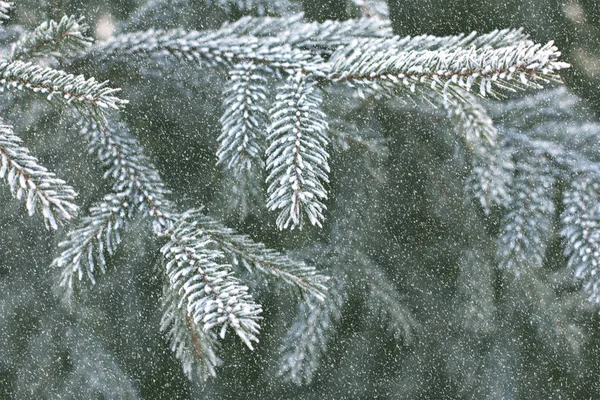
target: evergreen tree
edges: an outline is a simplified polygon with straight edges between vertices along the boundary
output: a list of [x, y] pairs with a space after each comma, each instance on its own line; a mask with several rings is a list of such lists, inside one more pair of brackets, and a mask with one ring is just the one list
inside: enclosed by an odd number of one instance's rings
[[95, 3], [49, 2], [46, 14], [36, 1], [13, 4], [0, 1], [0, 89], [0, 179], [3, 184], [0, 223], [0, 394], [7, 398], [560, 398], [588, 398], [596, 393], [600, 243], [600, 128], [591, 106], [561, 85], [561, 73], [569, 67], [553, 42], [536, 43], [523, 29], [491, 30], [487, 33], [425, 35], [402, 31], [397, 2], [374, 2], [149, 0], [141, 5], [115, 2], [111, 14], [98, 15]]

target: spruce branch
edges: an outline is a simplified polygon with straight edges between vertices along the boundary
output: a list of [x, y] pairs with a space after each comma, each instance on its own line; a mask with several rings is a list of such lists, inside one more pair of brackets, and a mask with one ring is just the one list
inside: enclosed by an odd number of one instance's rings
[[353, 19], [342, 21], [335, 21], [329, 20], [322, 23], [304, 21], [304, 13], [300, 13], [284, 18], [277, 18], [269, 17], [261, 18], [245, 17], [235, 22], [223, 26], [220, 30], [236, 36], [247, 36], [264, 38], [268, 37], [277, 39], [281, 44], [286, 43], [298, 48], [309, 50], [323, 54], [331, 54], [338, 46], [347, 44], [352, 38], [381, 38], [393, 36], [389, 22], [371, 18]]
[[[96, 153], [107, 169], [105, 176], [114, 179], [113, 191], [117, 194], [109, 195], [109, 199], [122, 199], [122, 202], [106, 200], [93, 208], [91, 219], [84, 220], [83, 226], [91, 238], [104, 236], [104, 227], [121, 229], [130, 216], [139, 211], [153, 218], [156, 232], [160, 232], [171, 223], [175, 217], [172, 211], [174, 207], [167, 199], [168, 192], [161, 179], [135, 139], [130, 136], [126, 127], [121, 123], [113, 121], [105, 127], [93, 121], [85, 121], [80, 130], [90, 141], [90, 151]], [[317, 295], [323, 296], [323, 288], [321, 282], [326, 278], [315, 274], [314, 268], [306, 266], [260, 244], [254, 242], [245, 235], [240, 235], [207, 217], [197, 216], [201, 222], [196, 229], [205, 232], [218, 242], [224, 252], [236, 263], [240, 261], [249, 269], [255, 268], [260, 273], [281, 278], [286, 282], [304, 291], [310, 291]], [[69, 271], [80, 271], [79, 261], [87, 263], [88, 272], [93, 271], [94, 267], [79, 249], [83, 249], [72, 240], [62, 245], [67, 248], [60, 258], [60, 266], [70, 265]], [[103, 270], [104, 259], [98, 255], [99, 267]], [[76, 243], [86, 235], [78, 231]], [[66, 264], [65, 260], [71, 255], [73, 262]], [[109, 247], [96, 245], [96, 250]], [[112, 223], [117, 216], [123, 216]], [[116, 204], [122, 205], [116, 208]]]
[[219, 361], [214, 352], [214, 327], [221, 326], [221, 337], [225, 334], [227, 326], [231, 326], [250, 348], [257, 337], [261, 308], [253, 302], [247, 291], [232, 274], [230, 265], [221, 263], [221, 259], [226, 256], [266, 275], [275, 276], [305, 292], [323, 297], [325, 278], [315, 273], [315, 269], [293, 261], [283, 255], [249, 239], [192, 210], [178, 218], [173, 205], [165, 198], [168, 193], [160, 177], [124, 124], [117, 121], [100, 124], [93, 120], [82, 120], [78, 130], [90, 141], [90, 152], [95, 153], [107, 169], [104, 177], [112, 179], [115, 193], [107, 195], [102, 203], [91, 208], [91, 213], [61, 246], [66, 248], [52, 265], [63, 268], [62, 284], [71, 290], [75, 275], [81, 280], [85, 269], [92, 283], [96, 269], [104, 271], [106, 263], [105, 254], [112, 254], [120, 241], [120, 231], [133, 215], [140, 212], [152, 219], [155, 233], [168, 241], [162, 248], [169, 282], [164, 291], [162, 327], [189, 377], [194, 370], [202, 379], [214, 374]]
[[251, 169], [253, 163], [262, 166], [261, 157], [264, 150], [262, 142], [265, 138], [262, 133], [265, 128], [268, 116], [264, 106], [266, 102], [266, 78], [262, 76], [256, 65], [252, 63], [241, 63], [231, 71], [229, 85], [225, 93], [224, 105], [225, 111], [221, 118], [222, 132], [218, 139], [220, 143], [219, 149], [217, 150], [218, 164], [225, 164], [226, 169], [232, 169], [238, 174], [242, 174]]
[[261, 172], [264, 166], [262, 159], [264, 152], [265, 132], [268, 119], [268, 115], [265, 109], [267, 91], [266, 87], [267, 81], [261, 72], [254, 63], [245, 62], [237, 65], [230, 73], [230, 79], [224, 102], [225, 113], [221, 118], [222, 132], [218, 139], [220, 145], [217, 151], [218, 164], [223, 164], [226, 170], [231, 170], [239, 186], [240, 203], [242, 204], [242, 213], [246, 213], [247, 195], [254, 193], [258, 193], [262, 187]]
[[69, 293], [73, 290], [73, 280], [76, 275], [80, 282], [83, 277], [84, 269], [91, 282], [95, 284], [94, 272], [98, 269], [104, 273], [106, 268], [106, 260], [105, 253], [113, 255], [121, 241], [120, 231], [134, 212], [133, 201], [129, 193], [124, 192], [106, 195], [103, 200], [90, 208], [89, 215], [83, 218], [76, 229], [69, 232], [67, 240], [60, 242], [58, 247], [65, 248], [59, 256], [53, 260], [51, 267], [63, 269], [61, 276], [61, 286], [66, 287]]
[[173, 290], [169, 284], [164, 284], [163, 289], [163, 296], [161, 300], [162, 309], [161, 330], [165, 334], [176, 357], [181, 361], [184, 372], [191, 381], [195, 375], [203, 382], [210, 376], [216, 376], [216, 369], [222, 362], [216, 354], [218, 343], [215, 333], [211, 331], [205, 332], [190, 317], [186, 308], [181, 306], [182, 299], [178, 292]]
[[600, 268], [600, 211], [599, 207], [600, 201], [600, 171], [591, 171], [576, 175], [570, 187], [564, 195], [563, 202], [565, 207], [561, 217], [563, 228], [560, 232], [564, 239], [564, 251], [568, 259], [568, 267], [574, 269], [576, 278], [584, 280], [585, 288], [589, 295], [589, 300], [595, 303], [600, 303], [600, 279], [597, 278]]
[[469, 91], [474, 87], [479, 86], [479, 95], [494, 94], [493, 88], [508, 90], [524, 89], [529, 86], [538, 87], [537, 81], [555, 81], [560, 80], [556, 72], [570, 65], [557, 60], [560, 53], [552, 42], [542, 46], [529, 41], [519, 42], [509, 46], [495, 48], [490, 46], [478, 47], [473, 45], [469, 48], [453, 47], [430, 50], [404, 50], [400, 38], [372, 39], [357, 40], [335, 52], [330, 61], [332, 67], [327, 78], [334, 82], [344, 82], [352, 86], [358, 86], [360, 90], [389, 96], [400, 91], [411, 93], [419, 92], [426, 95], [430, 92], [443, 94], [457, 87]]
[[513, 204], [501, 223], [503, 229], [498, 241], [498, 247], [497, 252], [500, 268], [511, 270], [518, 275], [523, 269], [542, 266], [554, 211], [554, 204], [552, 200], [555, 179], [542, 157], [538, 156], [538, 160], [530, 156], [516, 164], [516, 175], [512, 192]]
[[166, 270], [170, 285], [169, 289], [177, 293], [180, 298], [179, 307], [184, 306], [193, 323], [199, 325], [205, 333], [216, 327], [221, 326], [220, 337], [224, 338], [227, 327], [231, 327], [247, 346], [253, 350], [252, 341], [258, 342], [257, 336], [259, 328], [258, 322], [262, 308], [252, 300], [247, 287], [242, 285], [232, 274], [230, 266], [219, 261], [224, 257], [212, 239], [196, 228], [198, 224], [196, 211], [185, 212], [168, 233], [169, 242], [160, 249], [166, 260]]
[[287, 256], [277, 251], [267, 248], [261, 243], [254, 242], [246, 235], [242, 235], [237, 233], [211, 218], [206, 216], [197, 215], [198, 223], [196, 229], [204, 234], [219, 245], [219, 249], [230, 259], [233, 266], [243, 265], [250, 273], [260, 273], [262, 276], [276, 278], [297, 289], [304, 294], [308, 294], [320, 301], [324, 300], [327, 289], [325, 283], [329, 278], [316, 272], [315, 268], [304, 263], [291, 259]]
[[[164, 226], [172, 218], [167, 215], [171, 206], [164, 207], [166, 192], [159, 177], [135, 141], [125, 135], [126, 131], [122, 124], [111, 123], [106, 127], [99, 126], [95, 121], [89, 121], [90, 127], [82, 127], [81, 131], [90, 139], [93, 152], [97, 152], [99, 157], [108, 168], [105, 177], [110, 176], [116, 180], [114, 190], [121, 193], [126, 198], [140, 201], [139, 207], [144, 207], [162, 220], [156, 226]], [[219, 241], [225, 251], [232, 255], [234, 259], [241, 259], [247, 267], [254, 265], [258, 271], [279, 277], [304, 291], [309, 290], [319, 296], [323, 296], [322, 276], [312, 276], [314, 269], [306, 267], [290, 260], [284, 256], [250, 240], [242, 235], [234, 235], [232, 231], [225, 231], [225, 237], [221, 237]], [[61, 265], [66, 265], [64, 261], [66, 256], [75, 254], [74, 261], [67, 269], [71, 273], [80, 270], [79, 261], [83, 258], [75, 248], [83, 249], [71, 243], [72, 250], [66, 249], [61, 258]], [[89, 219], [84, 225], [93, 225], [97, 228], [107, 226], [111, 213], [96, 213], [99, 219], [101, 215], [106, 219], [93, 223]], [[225, 227], [212, 232], [213, 235], [223, 234]], [[88, 267], [88, 272], [95, 270], [92, 263]], [[100, 209], [107, 209], [106, 205], [101, 204]], [[120, 220], [117, 228], [123, 226]], [[99, 268], [103, 269], [103, 261]], [[102, 249], [101, 245], [95, 248]], [[88, 257], [86, 261], [93, 259]]]
[[[119, 231], [125, 227], [128, 220], [139, 212], [152, 219], [155, 233], [160, 235], [170, 228], [177, 216], [174, 205], [167, 198], [169, 193], [151, 162], [123, 123], [110, 120], [108, 124], [99, 124], [94, 121], [83, 120], [77, 128], [90, 142], [90, 152], [96, 154], [106, 168], [105, 177], [113, 180], [113, 193], [106, 196], [104, 200], [92, 208], [90, 217], [85, 217], [78, 229], [70, 234], [68, 239], [60, 245], [65, 249], [52, 265], [64, 268], [62, 283], [71, 287], [73, 274], [77, 274], [81, 280], [84, 266], [91, 281], [94, 282], [93, 273], [98, 269], [104, 272], [105, 262], [104, 252], [113, 253], [120, 240]], [[276, 277], [304, 292], [310, 292], [319, 298], [324, 295], [323, 283], [327, 278], [315, 273], [315, 269], [253, 241], [249, 237], [239, 234], [208, 217], [197, 214], [197, 231], [209, 236], [219, 245], [219, 249], [236, 265], [240, 262], [248, 269], [254, 269], [263, 275]]]
[[304, 302], [299, 305], [296, 319], [286, 335], [280, 348], [280, 358], [278, 375], [297, 384], [310, 383], [319, 366], [321, 357], [327, 349], [327, 345], [334, 333], [334, 325], [341, 317], [341, 312], [348, 295], [346, 285], [342, 277], [334, 276], [330, 282], [327, 298], [323, 301]]
[[[224, 26], [220, 30], [203, 32], [178, 30], [138, 32], [116, 36], [110, 41], [95, 48], [91, 56], [108, 62], [132, 55], [162, 59], [166, 56], [185, 61], [201, 62], [209, 66], [230, 68], [241, 62], [251, 62], [278, 73], [301, 69], [305, 74], [316, 77], [322, 83], [345, 82], [353, 86], [366, 87], [368, 91], [390, 95], [398, 90], [419, 91], [423, 93], [442, 92], [461, 87], [470, 90], [473, 84], [478, 85], [482, 95], [493, 94], [492, 87], [510, 90], [522, 89], [527, 86], [539, 87], [537, 81], [559, 80], [555, 72], [569, 65], [556, 60], [560, 54], [551, 42], [544, 46], [530, 42], [521, 30], [497, 30], [484, 35], [471, 34], [444, 37], [424, 36], [399, 38], [390, 36], [389, 28], [377, 26], [379, 20], [371, 19], [311, 24], [299, 22], [298, 16], [281, 19], [248, 19]], [[326, 64], [319, 55], [332, 58]], [[289, 24], [295, 25], [296, 29], [289, 30]]]
[[14, 134], [13, 127], [0, 120], [0, 179], [6, 179], [13, 196], [20, 200], [24, 198], [27, 210], [30, 216], [34, 214], [37, 209], [42, 215], [47, 228], [57, 229], [59, 222], [69, 220], [74, 217], [78, 209], [74, 202], [76, 195], [75, 190], [38, 163], [37, 159], [30, 154], [29, 150], [21, 145], [21, 139]]
[[316, 64], [323, 61], [310, 52], [295, 48], [286, 43], [282, 44], [277, 38], [259, 38], [247, 36], [240, 37], [228, 35], [226, 31], [186, 31], [179, 29], [173, 30], [151, 30], [119, 35], [104, 43], [92, 49], [92, 56], [94, 60], [109, 63], [131, 57], [152, 58], [159, 63], [163, 63], [165, 59], [171, 59], [187, 62], [192, 62], [216, 68], [230, 68], [237, 64], [244, 62], [251, 62], [261, 66], [273, 72], [284, 72], [300, 67], [313, 71]]
[[[443, 100], [443, 104], [449, 118], [453, 119], [455, 129], [460, 136], [464, 145], [468, 151], [477, 153], [482, 156], [489, 152], [488, 147], [496, 145], [497, 132], [492, 120], [488, 115], [487, 112], [474, 95], [463, 90], [457, 89], [454, 96], [444, 96]], [[455, 97], [460, 95], [460, 100]]]
[[270, 211], [281, 210], [277, 220], [277, 226], [281, 229], [294, 228], [302, 225], [302, 212], [306, 214], [311, 224], [321, 226], [324, 217], [323, 212], [326, 207], [321, 201], [328, 197], [322, 182], [327, 183], [329, 170], [328, 160], [329, 156], [325, 149], [329, 142], [326, 132], [328, 128], [324, 113], [320, 110], [321, 97], [314, 87], [314, 82], [310, 82], [299, 70], [297, 73], [289, 76], [287, 82], [278, 92], [274, 106], [271, 110], [271, 123], [268, 140], [270, 144], [266, 151], [267, 160], [266, 165], [269, 174], [267, 178], [269, 200], [266, 205]]
[[106, 124], [100, 124], [93, 120], [88, 121], [81, 119], [80, 132], [88, 138], [90, 153], [95, 153], [106, 169], [103, 178], [109, 178], [114, 182], [112, 190], [116, 193], [123, 192], [132, 200], [135, 208], [146, 216], [152, 217], [155, 230], [160, 231], [169, 225], [173, 218], [171, 211], [174, 207], [167, 198], [169, 192], [149, 158], [144, 154], [143, 149], [138, 142], [131, 134], [124, 123], [114, 120]]
[[508, 29], [496, 30], [483, 34], [479, 34], [475, 31], [468, 34], [461, 34], [441, 37], [426, 35], [402, 38], [406, 43], [402, 47], [403, 51], [411, 50], [415, 51], [420, 50], [447, 50], [460, 48], [493, 49], [497, 49], [514, 45], [518, 43], [530, 41], [529, 35], [525, 34], [522, 29], [506, 28]]
[[512, 202], [512, 192], [510, 187], [513, 181], [513, 174], [515, 168], [510, 150], [505, 148], [499, 144], [494, 150], [479, 157], [474, 157], [474, 165], [465, 183], [465, 189], [473, 198], [479, 202], [486, 215], [489, 215], [493, 206], [500, 206], [505, 209], [510, 209]]
[[120, 242], [120, 232], [137, 212], [152, 217], [155, 232], [161, 232], [172, 223], [174, 217], [170, 212], [173, 207], [165, 196], [169, 193], [160, 177], [136, 140], [130, 134], [127, 128], [122, 122], [111, 120], [106, 124], [100, 124], [93, 120], [87, 120], [81, 116], [77, 130], [88, 139], [90, 153], [95, 153], [106, 169], [104, 177], [113, 180], [112, 192], [106, 195], [104, 199], [90, 208], [90, 215], [82, 219], [78, 227], [69, 233], [67, 239], [58, 245], [65, 250], [53, 261], [52, 266], [63, 269], [61, 284], [72, 291], [74, 274], [82, 280], [84, 268], [91, 282], [95, 283], [94, 274], [96, 270], [105, 271], [106, 260], [105, 253], [112, 255]]
[[[597, 303], [599, 287], [596, 280], [597, 250], [597, 202], [599, 196], [597, 192], [600, 173], [600, 164], [597, 157], [599, 147], [600, 125], [596, 122], [589, 121], [584, 104], [562, 87], [551, 91], [539, 93], [533, 99], [513, 101], [502, 107], [491, 108], [498, 116], [509, 112], [516, 116], [510, 127], [500, 126], [502, 140], [489, 155], [496, 160], [517, 159], [525, 157], [526, 163], [532, 163], [531, 179], [533, 183], [539, 174], [550, 176], [564, 184], [562, 203], [564, 208], [560, 216], [560, 233], [563, 238], [564, 252], [568, 259], [567, 267], [574, 273], [576, 279], [583, 281], [585, 290], [591, 302]], [[539, 221], [532, 231], [538, 231], [537, 236], [544, 239], [540, 246], [532, 246], [543, 255], [546, 234], [541, 233], [549, 223], [547, 216]], [[511, 196], [516, 197], [516, 186], [511, 175], [508, 179], [495, 182], [489, 187], [496, 190], [500, 187], [514, 186]], [[526, 199], [535, 200], [537, 189], [521, 187]], [[501, 204], [508, 210], [516, 210], [517, 200]], [[549, 203], [552, 193], [546, 193], [544, 203]], [[491, 172], [494, 168], [486, 168]], [[537, 158], [532, 162], [531, 157]]]
[[118, 110], [126, 105], [128, 100], [123, 100], [113, 95], [120, 90], [108, 87], [107, 82], [99, 83], [93, 78], [86, 79], [83, 75], [75, 76], [60, 70], [41, 67], [37, 65], [16, 60], [11, 62], [7, 61], [0, 62], [0, 90], [9, 89], [30, 90], [35, 93], [46, 94], [49, 101], [56, 96], [68, 104], [84, 109], [94, 115], [101, 115], [112, 110]]
[[35, 57], [48, 56], [58, 57], [67, 55], [72, 56], [85, 50], [92, 44], [93, 39], [85, 36], [84, 32], [88, 29], [87, 25], [83, 22], [84, 17], [66, 16], [65, 14], [59, 22], [53, 20], [45, 21], [32, 32], [25, 34], [21, 40], [13, 45], [11, 57], [12, 60], [27, 60]]

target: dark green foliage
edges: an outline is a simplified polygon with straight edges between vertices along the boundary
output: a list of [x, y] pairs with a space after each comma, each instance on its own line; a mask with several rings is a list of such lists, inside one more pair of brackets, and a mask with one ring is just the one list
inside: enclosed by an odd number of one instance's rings
[[[57, 185], [73, 208], [57, 217], [57, 231], [45, 231], [44, 223], [55, 225], [24, 193], [18, 202], [19, 179], [0, 177], [0, 398], [284, 399], [289, 398], [509, 399], [592, 398], [598, 393], [599, 320], [600, 126], [593, 103], [580, 100], [594, 80], [579, 57], [595, 33], [553, 32], [558, 25], [592, 26], [597, 16], [589, 2], [515, 4], [391, 0], [389, 15], [395, 34], [457, 35], [444, 37], [393, 38], [384, 2], [234, 0], [112, 1], [30, 0], [8, 9], [0, 2], [2, 52], [0, 111], [0, 157], [7, 148], [39, 170], [41, 179]], [[543, 43], [555, 37], [574, 68], [566, 72], [567, 80], [589, 76], [568, 90], [555, 81], [563, 59], [553, 47], [527, 43], [527, 33]], [[88, 48], [93, 29], [112, 22], [117, 39]], [[554, 17], [547, 26], [536, 28], [527, 23], [535, 6]], [[54, 101], [29, 89], [57, 80]], [[530, 29], [502, 31], [515, 15]], [[306, 157], [287, 164], [272, 161], [283, 153]], [[10, 51], [10, 46], [25, 30], [39, 29]], [[306, 14], [285, 19], [256, 19], [290, 14], [303, 8]], [[286, 194], [310, 194], [299, 207]], [[451, 59], [447, 75], [438, 74], [439, 64]], [[369, 15], [374, 19], [315, 23]], [[78, 16], [62, 19], [62, 13], [84, 15], [89, 32]], [[474, 29], [488, 35], [458, 35]], [[494, 72], [481, 74], [491, 62]], [[39, 25], [50, 17], [59, 22]]]

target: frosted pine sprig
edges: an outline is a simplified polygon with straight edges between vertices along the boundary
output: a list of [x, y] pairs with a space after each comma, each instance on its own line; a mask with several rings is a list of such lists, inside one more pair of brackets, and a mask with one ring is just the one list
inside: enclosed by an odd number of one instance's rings
[[497, 48], [487, 46], [466, 48], [454, 47], [430, 50], [403, 50], [400, 37], [390, 39], [370, 39], [358, 40], [334, 53], [331, 60], [331, 70], [327, 78], [335, 82], [344, 82], [370, 92], [377, 93], [389, 96], [398, 91], [427, 93], [427, 91], [442, 93], [457, 87], [462, 88], [468, 91], [478, 87], [480, 95], [493, 94], [493, 88], [511, 90], [522, 89], [529, 86], [538, 87], [537, 81], [560, 80], [556, 74], [559, 70], [569, 67], [569, 64], [559, 61], [560, 51], [550, 42], [544, 45], [526, 41]]
[[292, 259], [278, 251], [267, 248], [261, 243], [254, 242], [246, 235], [242, 235], [224, 226], [219, 222], [207, 216], [197, 215], [198, 224], [196, 228], [219, 245], [219, 248], [231, 262], [234, 267], [243, 267], [253, 274], [259, 274], [267, 278], [273, 278], [283, 282], [298, 290], [305, 295], [310, 295], [321, 301], [325, 299], [327, 290], [325, 283], [329, 278], [318, 273], [314, 266], [307, 265], [303, 262]]
[[73, 56], [89, 47], [94, 40], [85, 36], [84, 32], [88, 29], [87, 25], [83, 22], [84, 17], [67, 16], [63, 16], [59, 23], [53, 20], [45, 21], [32, 32], [26, 33], [22, 39], [13, 46], [11, 59], [16, 60], [23, 60], [41, 56], [50, 55], [55, 57], [62, 56]]
[[238, 175], [243, 175], [253, 168], [262, 167], [262, 155], [264, 151], [264, 145], [265, 137], [264, 132], [268, 118], [264, 105], [266, 103], [267, 81], [255, 64], [247, 62], [237, 65], [230, 73], [230, 79], [224, 102], [225, 112], [221, 118], [222, 132], [218, 139], [221, 145], [217, 151], [218, 163], [225, 165], [226, 169], [232, 170]]
[[267, 17], [263, 18], [245, 17], [235, 22], [223, 26], [220, 30], [236, 36], [269, 37], [275, 39], [280, 43], [286, 43], [302, 49], [307, 49], [324, 54], [331, 54], [338, 46], [346, 44], [354, 38], [380, 38], [393, 36], [389, 21], [384, 21], [370, 18], [354, 19], [343, 21], [328, 20], [321, 23], [305, 21], [303, 12], [284, 18]]
[[1, 61], [0, 66], [0, 90], [8, 89], [29, 90], [35, 93], [46, 94], [48, 101], [56, 97], [73, 106], [86, 108], [90, 113], [99, 114], [121, 109], [128, 102], [113, 95], [120, 90], [108, 87], [106, 82], [99, 83], [93, 78], [87, 79], [81, 75], [76, 76], [54, 68], [45, 68], [34, 64], [21, 61]]
[[263, 182], [262, 175], [264, 164], [262, 157], [264, 153], [268, 115], [265, 108], [267, 99], [267, 81], [263, 69], [251, 62], [244, 62], [235, 66], [230, 72], [230, 77], [224, 101], [224, 113], [221, 118], [222, 132], [218, 139], [220, 145], [217, 151], [218, 163], [231, 172], [235, 181], [235, 185], [239, 188], [236, 202], [241, 205], [242, 212], [245, 216], [247, 211], [248, 197], [261, 192]]
[[181, 306], [181, 294], [173, 290], [169, 284], [164, 284], [163, 289], [163, 296], [161, 300], [162, 309], [161, 330], [165, 335], [175, 356], [180, 360], [184, 372], [191, 381], [196, 376], [203, 382], [210, 376], [216, 376], [216, 369], [222, 362], [216, 354], [218, 343], [215, 333], [211, 331], [205, 332], [202, 328], [202, 323], [195, 323], [188, 314], [186, 307]]
[[179, 306], [187, 308], [187, 313], [193, 322], [201, 326], [204, 333], [220, 326], [220, 336], [224, 338], [227, 327], [231, 327], [249, 348], [253, 349], [252, 341], [258, 342], [259, 321], [262, 308], [252, 300], [247, 287], [242, 285], [232, 274], [230, 265], [220, 263], [223, 256], [221, 251], [215, 249], [215, 241], [195, 228], [198, 222], [194, 220], [197, 212], [193, 210], [184, 214], [167, 233], [169, 242], [160, 249], [165, 258], [167, 275], [169, 279], [169, 288], [180, 296]]
[[541, 267], [543, 262], [551, 227], [552, 217], [554, 213], [554, 204], [552, 200], [555, 179], [542, 157], [539, 155], [537, 160], [529, 156], [526, 161], [521, 162], [516, 165], [516, 175], [511, 195], [513, 202], [511, 209], [501, 221], [502, 231], [498, 240], [497, 256], [500, 261], [500, 268], [510, 270], [516, 274], [526, 268]]
[[67, 240], [60, 242], [58, 247], [65, 248], [59, 256], [53, 260], [52, 267], [63, 269], [61, 276], [61, 283], [70, 293], [73, 289], [74, 278], [82, 279], [85, 272], [92, 283], [95, 284], [95, 274], [97, 270], [105, 273], [106, 267], [106, 258], [105, 253], [112, 255], [116, 250], [121, 241], [120, 230], [125, 226], [125, 222], [133, 212], [133, 201], [127, 192], [106, 195], [102, 201], [90, 208], [89, 215], [82, 219], [77, 228], [69, 232]]
[[561, 216], [563, 227], [560, 234], [564, 237], [565, 253], [568, 257], [568, 266], [574, 269], [576, 278], [583, 280], [591, 302], [600, 303], [600, 280], [598, 276], [600, 269], [600, 210], [598, 206], [600, 198], [600, 170], [591, 172], [582, 172], [579, 176], [575, 176], [570, 188], [566, 191], [563, 201], [565, 208]]
[[455, 128], [460, 135], [465, 147], [470, 151], [482, 156], [489, 152], [488, 148], [496, 144], [497, 134], [497, 130], [487, 112], [474, 95], [457, 88], [454, 96], [444, 96], [443, 101], [448, 117], [453, 120]]
[[58, 245], [65, 250], [53, 261], [52, 266], [63, 269], [61, 282], [68, 290], [72, 290], [75, 275], [81, 280], [85, 271], [91, 282], [95, 284], [95, 275], [97, 271], [105, 272], [106, 256], [114, 253], [121, 240], [120, 232], [134, 215], [139, 212], [151, 217], [156, 232], [161, 232], [172, 223], [174, 217], [171, 213], [172, 206], [165, 196], [169, 193], [149, 159], [145, 156], [137, 141], [122, 122], [110, 119], [107, 124], [100, 124], [95, 121], [81, 118], [78, 125], [78, 132], [88, 139], [90, 153], [95, 153], [106, 168], [104, 177], [112, 180], [112, 192], [90, 208], [89, 215], [81, 220], [78, 227], [69, 233], [67, 239]]
[[514, 178], [513, 175], [515, 167], [509, 150], [497, 148], [494, 151], [486, 153], [476, 159], [470, 175], [466, 181], [466, 189], [480, 204], [486, 215], [489, 215], [493, 206], [502, 206], [505, 210], [509, 208], [512, 201], [512, 195], [510, 187]]
[[14, 134], [12, 126], [6, 124], [0, 120], [0, 179], [6, 180], [13, 195], [18, 199], [24, 198], [29, 215], [33, 215], [37, 209], [42, 215], [47, 228], [57, 229], [59, 222], [69, 220], [74, 217], [78, 209], [74, 202], [76, 195], [75, 190], [38, 163], [37, 159], [30, 154], [29, 150], [21, 145], [21, 139]]
[[[107, 169], [104, 176], [113, 180], [113, 190], [117, 193], [122, 193], [117, 197], [129, 200], [123, 204], [131, 208], [132, 214], [140, 211], [152, 218], [156, 233], [162, 234], [172, 224], [176, 217], [175, 207], [168, 199], [169, 192], [157, 171], [136, 140], [132, 137], [124, 124], [113, 120], [105, 126], [92, 121], [82, 121], [79, 131], [90, 141], [90, 152], [95, 153]], [[195, 218], [198, 223], [195, 227], [198, 234], [205, 234], [215, 241], [221, 251], [235, 264], [241, 263], [247, 268], [266, 275], [275, 277], [303, 291], [311, 292], [318, 297], [323, 297], [325, 290], [323, 283], [327, 278], [316, 273], [315, 268], [291, 259], [284, 255], [233, 231], [207, 216], [196, 213]], [[98, 228], [104, 223], [99, 220], [93, 224]], [[123, 212], [118, 213], [123, 217], [131, 214]], [[101, 204], [96, 207], [107, 208]], [[123, 228], [120, 223], [116, 228]]]
[[197, 63], [216, 68], [222, 67], [231, 68], [238, 63], [247, 62], [253, 62], [273, 72], [292, 70], [304, 65], [308, 71], [315, 64], [321, 62], [320, 58], [310, 52], [295, 48], [274, 38], [259, 38], [248, 36], [239, 37], [227, 35], [227, 31], [186, 31], [179, 29], [173, 30], [151, 30], [119, 35], [105, 43], [93, 48], [92, 53], [94, 59], [109, 63], [131, 57], [152, 58], [161, 63], [166, 59]]
[[151, 161], [144, 153], [138, 141], [133, 137], [125, 124], [116, 120], [109, 120], [109, 124], [100, 124], [93, 120], [81, 119], [80, 132], [88, 139], [90, 153], [95, 153], [106, 169], [103, 177], [109, 179], [113, 182], [113, 193], [125, 192], [132, 201], [135, 209], [153, 218], [155, 229], [160, 231], [169, 225], [174, 217], [170, 215], [173, 207], [166, 195], [170, 193]]
[[405, 51], [445, 50], [462, 48], [467, 49], [471, 48], [482, 49], [486, 48], [491, 49], [495, 49], [513, 45], [530, 40], [529, 36], [524, 33], [522, 29], [510, 29], [494, 30], [488, 33], [480, 34], [476, 32], [472, 32], [468, 34], [461, 34], [446, 36], [441, 36], [425, 35], [400, 37], [398, 40], [399, 45], [398, 50]]
[[270, 211], [280, 211], [277, 221], [279, 229], [293, 228], [301, 226], [303, 212], [308, 217], [311, 224], [321, 226], [324, 218], [323, 213], [326, 207], [322, 202], [328, 196], [322, 183], [327, 183], [329, 170], [328, 160], [329, 156], [326, 150], [329, 140], [326, 134], [328, 127], [324, 114], [320, 109], [321, 97], [312, 83], [300, 72], [290, 75], [285, 85], [279, 89], [274, 106], [271, 110], [271, 124], [269, 131], [266, 166], [269, 174], [267, 178], [269, 200], [266, 205]]

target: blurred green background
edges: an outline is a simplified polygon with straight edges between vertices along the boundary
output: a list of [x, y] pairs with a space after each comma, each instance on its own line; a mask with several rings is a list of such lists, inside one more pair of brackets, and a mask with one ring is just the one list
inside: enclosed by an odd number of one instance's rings
[[[158, 246], [143, 223], [137, 221], [125, 235], [124, 245], [111, 260], [109, 272], [81, 294], [74, 314], [64, 311], [54, 294], [58, 273], [48, 269], [61, 235], [45, 232], [39, 219], [26, 218], [23, 208], [2, 188], [0, 195], [0, 398], [123, 398], [131, 391], [146, 399], [256, 399], [559, 399], [587, 399], [600, 397], [600, 318], [568, 274], [560, 274], [565, 262], [558, 237], [553, 237], [544, 271], [513, 282], [493, 269], [493, 246], [497, 220], [482, 220], [478, 207], [464, 202], [462, 187], [468, 166], [455, 158], [454, 147], [444, 133], [453, 129], [441, 114], [405, 110], [386, 103], [371, 103], [360, 117], [390, 140], [387, 158], [354, 151], [332, 155], [331, 211], [325, 228], [289, 233], [276, 232], [272, 215], [260, 210], [242, 222], [226, 207], [227, 184], [215, 162], [222, 88], [211, 83], [215, 76], [190, 67], [164, 72], [145, 66], [117, 65], [106, 71], [97, 65], [76, 65], [73, 70], [113, 82], [131, 102], [124, 116], [182, 206], [204, 206], [229, 224], [274, 247], [300, 249], [323, 242], [339, 253], [329, 265], [317, 254], [299, 251], [300, 255], [333, 273], [352, 275], [347, 304], [313, 384], [299, 387], [275, 376], [279, 342], [292, 319], [297, 301], [286, 297], [276, 297], [263, 290], [259, 300], [266, 311], [260, 347], [251, 354], [230, 334], [221, 351], [225, 362], [217, 378], [206, 383], [189, 383], [158, 331], [160, 284], [157, 271]], [[520, 26], [538, 42], [554, 40], [573, 67], [562, 75], [568, 88], [591, 104], [590, 112], [600, 115], [600, 1], [500, 1], [389, 0], [390, 20], [398, 35], [445, 35]], [[26, 101], [10, 111], [22, 137], [34, 154], [77, 188], [83, 210], [104, 193], [100, 173], [87, 156], [84, 143], [69, 128], [68, 112]], [[18, 1], [9, 27], [19, 23], [31, 29], [47, 18], [59, 19], [63, 14], [83, 15], [97, 35], [120, 27], [143, 2], [130, 0], [50, 1]], [[380, 266], [418, 322], [412, 341], [395, 339], [369, 319], [363, 287], [370, 274], [353, 252]], [[132, 25], [135, 29], [180, 27], [207, 30], [242, 15], [237, 9], [231, 14], [202, 0], [189, 0], [192, 7], [155, 15]], [[308, 20], [345, 19], [358, 15], [358, 8], [343, 1], [302, 0]], [[103, 376], [99, 388], [87, 389], [92, 383], [73, 378], [74, 359], [87, 351], [110, 355], [105, 370], [88, 373]], [[89, 331], [100, 341], [92, 346], [83, 339]], [[73, 341], [84, 344], [74, 352]], [[70, 327], [78, 333], [65, 335]]]

